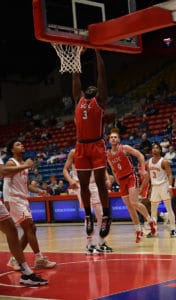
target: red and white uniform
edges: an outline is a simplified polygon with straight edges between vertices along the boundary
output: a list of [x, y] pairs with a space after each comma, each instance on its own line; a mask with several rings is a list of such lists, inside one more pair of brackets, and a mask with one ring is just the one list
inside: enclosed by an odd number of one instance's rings
[[[10, 215], [3, 202], [0, 200], [0, 222], [10, 218]], [[0, 165], [3, 165], [4, 164], [1, 158], [0, 159]]]
[[119, 146], [116, 152], [112, 152], [112, 150], [108, 150], [107, 153], [107, 157], [109, 162], [112, 167], [114, 175], [120, 187], [120, 192], [122, 197], [127, 196], [128, 196], [130, 187], [131, 188], [137, 188], [138, 186], [138, 179], [134, 171], [132, 163], [130, 157], [124, 153], [123, 149], [123, 145], [119, 145]]
[[[28, 170], [26, 169], [17, 173], [12, 177], [5, 177], [4, 179], [3, 192], [4, 201], [5, 201], [9, 202], [10, 208], [10, 214], [16, 224], [19, 224], [27, 218], [32, 218], [31, 211], [30, 212], [29, 201], [26, 199], [29, 197], [28, 190], [27, 181], [28, 183]], [[18, 166], [20, 166], [19, 162], [13, 158], [9, 158]]]
[[106, 166], [106, 150], [105, 143], [103, 139], [103, 121], [104, 111], [98, 103], [96, 98], [91, 98], [93, 99], [88, 100], [82, 97], [79, 101], [76, 107], [75, 112], [75, 119], [77, 136], [77, 140], [75, 152], [75, 166], [77, 170], [89, 170], [101, 168]]
[[151, 202], [160, 202], [161, 200], [165, 201], [166, 200], [170, 200], [171, 198], [169, 191], [168, 192], [169, 187], [169, 183], [168, 178], [166, 172], [162, 167], [162, 165], [163, 157], [161, 157], [157, 163], [153, 163], [153, 158], [150, 158], [149, 161], [149, 169], [151, 182], [152, 188], [151, 198]]
[[[92, 171], [90, 178], [89, 188], [90, 192], [90, 199], [92, 207], [94, 207], [98, 204], [102, 204], [101, 203], [97, 186], [95, 182], [94, 172]], [[75, 168], [74, 164], [72, 164], [72, 169], [70, 173], [71, 177], [75, 180], [76, 180], [78, 184], [78, 188], [74, 190], [77, 196], [81, 207], [83, 207], [81, 198], [80, 189], [79, 178], [78, 180], [77, 172]]]

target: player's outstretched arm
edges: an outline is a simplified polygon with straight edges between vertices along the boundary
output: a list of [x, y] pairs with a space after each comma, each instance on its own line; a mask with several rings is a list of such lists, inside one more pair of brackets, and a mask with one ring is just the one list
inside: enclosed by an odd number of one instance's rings
[[28, 159], [24, 162], [25, 163], [19, 166], [14, 165], [14, 163], [10, 161], [5, 165], [0, 164], [0, 176], [11, 176], [19, 172], [20, 171], [21, 171], [28, 168], [28, 169], [33, 167], [34, 164], [32, 160], [30, 159]]
[[[75, 103], [76, 104], [77, 104], [82, 95], [83, 95], [81, 82], [80, 77], [80, 73], [76, 72], [78, 73], [72, 73], [72, 92]], [[81, 54], [82, 56], [85, 53], [86, 49], [87, 48], [83, 48]]]
[[73, 73], [72, 76], [72, 92], [75, 103], [76, 104], [77, 104], [81, 96], [81, 86], [80, 73]]
[[100, 105], [104, 108], [105, 108], [107, 101], [108, 94], [107, 89], [107, 84], [105, 71], [105, 67], [104, 62], [101, 55], [99, 50], [95, 50], [97, 62], [97, 70], [98, 76], [97, 81], [98, 97], [98, 101]]

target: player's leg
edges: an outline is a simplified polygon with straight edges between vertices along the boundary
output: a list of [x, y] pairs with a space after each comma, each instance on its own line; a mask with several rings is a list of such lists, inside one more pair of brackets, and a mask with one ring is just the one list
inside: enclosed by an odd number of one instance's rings
[[[92, 207], [94, 210], [97, 221], [97, 223], [99, 231], [101, 230], [102, 221], [103, 211], [99, 195], [98, 190], [98, 189], [95, 183], [91, 184], [89, 186], [91, 194], [91, 203]], [[99, 235], [99, 239], [98, 243], [99, 245], [99, 249], [103, 252], [112, 252], [112, 248], [107, 244], [107, 239], [104, 238]]]
[[[151, 203], [150, 199], [151, 195], [151, 187], [148, 185], [147, 185], [143, 188], [146, 188], [140, 192], [140, 196], [142, 199], [140, 202], [145, 205], [150, 216], [151, 214]], [[166, 212], [160, 212], [158, 209], [157, 214], [157, 220], [160, 217], [164, 222], [164, 223], [166, 226], [169, 220], [168, 215], [168, 213]], [[149, 229], [149, 226], [147, 222], [144, 222], [144, 227], [147, 229]]]
[[[101, 230], [102, 220], [102, 218], [103, 212], [101, 203], [98, 203], [93, 206], [95, 212], [96, 220], [97, 218], [97, 223], [99, 231]], [[98, 239], [99, 249], [103, 252], [109, 253], [113, 251], [111, 247], [108, 244], [107, 240], [108, 236], [105, 237], [107, 238], [104, 238], [99, 235], [99, 241]]]
[[11, 252], [14, 257], [14, 259], [18, 262], [19, 266], [19, 271], [21, 271], [22, 275], [20, 279], [20, 283], [26, 285], [34, 285], [32, 286], [39, 285], [45, 285], [49, 282], [47, 280], [43, 279], [35, 274], [33, 272], [25, 260], [24, 255], [22, 251], [18, 237], [18, 233], [13, 221], [11, 218], [8, 218], [0, 222], [0, 229], [6, 236], [8, 245]]
[[156, 225], [155, 226], [156, 230], [155, 233], [152, 233], [152, 230], [151, 232], [147, 234], [148, 239], [149, 238], [153, 237], [158, 236], [157, 230], [157, 226], [158, 210], [158, 206], [159, 202], [156, 202], [151, 200], [151, 216], [153, 220], [154, 220]]
[[148, 212], [147, 208], [141, 203], [139, 201], [139, 189], [138, 182], [134, 173], [133, 175], [129, 176], [128, 180], [129, 194], [130, 201], [134, 206], [134, 207], [144, 218], [148, 223], [150, 227], [152, 235], [153, 234], [155, 234], [156, 230], [156, 221], [152, 219]]
[[167, 210], [170, 223], [170, 235], [171, 237], [175, 237], [176, 236], [175, 227], [175, 217], [174, 212], [172, 206], [172, 201], [170, 192], [168, 190], [168, 185], [167, 183], [163, 183], [160, 188], [159, 190], [160, 198], [161, 199], [164, 201], [165, 206]]
[[24, 250], [26, 247], [28, 243], [28, 239], [27, 234], [23, 232], [23, 233], [20, 239], [21, 248]]
[[[94, 231], [91, 235], [87, 235], [86, 233], [86, 254], [99, 254], [100, 252], [99, 250], [98, 252], [96, 245], [94, 241]], [[79, 201], [80, 207], [83, 207], [83, 205], [80, 192], [80, 187], [76, 189], [75, 188], [75, 192]], [[86, 222], [85, 220], [85, 224], [86, 226]], [[78, 184], [79, 186], [79, 183]]]
[[103, 214], [101, 228], [99, 233], [101, 237], [105, 237], [109, 234], [111, 222], [109, 204], [109, 199], [108, 192], [106, 184], [105, 176], [105, 172], [107, 163], [106, 146], [104, 140], [101, 140], [96, 142], [91, 146], [89, 150], [89, 157], [91, 158], [91, 162], [92, 168], [94, 171], [95, 182], [97, 186], [101, 203], [102, 205], [103, 210]]
[[100, 200], [103, 208], [103, 214], [104, 216], [108, 216], [109, 214], [109, 208], [108, 191], [106, 186], [105, 177], [105, 168], [100, 168], [95, 170], [94, 169], [95, 180], [99, 193]]
[[86, 226], [87, 235], [92, 235], [92, 234], [94, 230], [94, 225], [92, 213], [91, 211], [90, 196], [89, 184], [90, 180], [91, 170], [85, 171], [77, 171], [78, 176], [80, 184], [80, 189], [81, 199], [83, 203], [84, 208], [86, 217], [85, 216]]
[[100, 200], [102, 205], [103, 213], [102, 222], [100, 232], [100, 236], [104, 238], [105, 237], [109, 234], [111, 222], [110, 215], [109, 202], [109, 198], [108, 191], [106, 186], [105, 177], [105, 168], [100, 168], [94, 170], [95, 181], [98, 189]]
[[[19, 225], [19, 220], [21, 220], [21, 222], [24, 218], [24, 212], [27, 212], [27, 216], [28, 215], [32, 217], [30, 211], [26, 205], [23, 205], [16, 200], [16, 202], [7, 202], [10, 210], [10, 214], [14, 222]], [[19, 271], [20, 267], [17, 260], [12, 256], [9, 261], [7, 265], [17, 271], [18, 269]], [[27, 237], [24, 233], [22, 236], [22, 237], [19, 242], [20, 242], [20, 246], [23, 252], [28, 243]]]
[[142, 204], [146, 207], [149, 214], [151, 215], [151, 203], [149, 199], [147, 198], [143, 198], [141, 201]]
[[[3, 205], [0, 201], [0, 215], [1, 219], [0, 228], [1, 230], [6, 236], [9, 248], [13, 256], [11, 257], [10, 258], [7, 264], [7, 266], [12, 268], [13, 270], [17, 271], [21, 270], [21, 268], [20, 264], [24, 262], [24, 256], [22, 250], [23, 250], [20, 243], [18, 236], [17, 228], [16, 227], [14, 221], [11, 217], [5, 205]], [[11, 208], [8, 204], [7, 206], [10, 210], [11, 213]]]
[[130, 199], [130, 195], [126, 195], [128, 196], [123, 196], [122, 198], [128, 209], [130, 215], [133, 222], [136, 226], [140, 225], [139, 217], [135, 208], [132, 201]]
[[132, 200], [132, 202], [135, 208], [145, 219], [148, 223], [149, 224], [152, 235], [155, 235], [157, 230], [156, 226], [156, 222], [154, 218], [150, 216], [147, 209], [143, 204], [138, 202], [135, 197], [135, 199]]
[[[168, 188], [167, 183], [164, 183], [164, 184], [157, 186], [157, 185], [152, 186], [151, 197], [150, 199], [151, 203], [151, 215], [153, 219], [157, 222], [158, 217], [157, 219], [158, 213], [157, 214], [158, 206], [158, 205], [162, 199], [169, 199], [170, 196], [168, 192]], [[148, 237], [152, 237], [154, 236], [150, 233], [149, 232]], [[168, 209], [170, 209], [169, 206]], [[156, 231], [156, 233], [155, 236], [157, 233]], [[171, 214], [172, 216], [172, 213]]]
[[91, 213], [90, 195], [89, 186], [91, 171], [92, 170], [88, 170], [82, 171], [78, 170], [77, 172], [80, 184], [80, 188], [81, 200], [82, 200], [86, 215], [90, 215]]
[[167, 200], [166, 201], [165, 199], [164, 204], [168, 213], [168, 215], [170, 223], [170, 237], [176, 237], [175, 222], [175, 215], [172, 208], [172, 204], [170, 199]]
[[[0, 229], [6, 236], [7, 242], [10, 250], [12, 254], [18, 262], [20, 264], [21, 264], [25, 261], [23, 253], [18, 239], [18, 233], [13, 221], [11, 218], [9, 218], [0, 222]], [[20, 267], [17, 269], [20, 270]]]
[[[97, 242], [95, 240], [95, 230], [91, 235], [87, 235], [87, 243], [86, 248], [87, 252], [85, 253], [90, 254], [101, 254], [101, 252], [97, 246]], [[96, 208], [92, 203], [91, 201], [91, 205], [95, 213], [95, 216], [97, 220], [97, 223], [101, 225], [102, 217], [102, 213], [101, 204], [96, 206]], [[100, 207], [100, 211], [99, 209]]]
[[29, 206], [29, 202], [28, 204], [25, 200], [23, 203], [17, 201], [15, 202], [10, 202], [10, 212], [13, 219], [15, 223], [16, 224], [20, 225], [23, 230], [23, 234], [20, 240], [20, 244], [23, 251], [24, 250], [28, 243], [31, 247], [36, 257], [36, 261], [42, 258], [41, 263], [44, 269], [45, 268], [51, 268], [55, 266], [57, 264], [54, 262], [50, 262], [46, 259], [43, 256], [40, 252], [38, 242], [36, 235], [36, 228], [34, 223], [32, 219], [32, 215]]
[[25, 246], [24, 239], [26, 242], [26, 238], [35, 255], [35, 268], [53, 268], [56, 264], [56, 262], [53, 262], [49, 261], [46, 257], [42, 256], [44, 255], [40, 252], [39, 245], [36, 233], [36, 227], [32, 219], [30, 218], [26, 218], [25, 220], [20, 223], [21, 228], [22, 228], [24, 233], [22, 237], [22, 240], [21, 245]]
[[139, 243], [141, 240], [143, 236], [142, 228], [141, 227], [139, 217], [135, 208], [132, 202], [131, 200], [130, 202], [130, 197], [128, 194], [127, 196], [123, 196], [122, 198], [128, 209], [130, 216], [135, 227], [136, 237], [136, 243]]

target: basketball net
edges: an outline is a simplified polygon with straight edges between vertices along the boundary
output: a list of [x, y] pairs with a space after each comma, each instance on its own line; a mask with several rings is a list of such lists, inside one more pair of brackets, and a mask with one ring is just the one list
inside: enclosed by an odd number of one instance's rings
[[79, 46], [71, 45], [65, 45], [52, 43], [51, 45], [53, 46], [56, 51], [57, 54], [60, 59], [60, 63], [61, 63], [59, 71], [62, 74], [66, 72], [73, 73], [81, 73], [81, 64], [80, 57], [83, 47]]

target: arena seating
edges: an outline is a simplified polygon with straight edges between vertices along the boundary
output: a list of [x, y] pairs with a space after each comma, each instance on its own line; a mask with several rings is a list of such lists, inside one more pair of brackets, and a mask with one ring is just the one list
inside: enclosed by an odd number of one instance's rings
[[[30, 131], [30, 135], [27, 138], [24, 144], [26, 151], [26, 157], [32, 157], [34, 160], [38, 150], [43, 150], [47, 143], [52, 144], [56, 144], [59, 150], [62, 147], [67, 154], [71, 148], [75, 146], [76, 138], [76, 132], [75, 125], [73, 119], [71, 120], [65, 121], [65, 129], [58, 129], [54, 126], [50, 126], [48, 129], [52, 137], [47, 141], [41, 140], [36, 142], [32, 140], [34, 130], [29, 123], [24, 121], [20, 122], [10, 125], [6, 125], [0, 126], [1, 142], [0, 146], [3, 147], [5, 146], [8, 139], [14, 136], [18, 136], [19, 132], [24, 132], [24, 128], [26, 131]], [[156, 104], [157, 110], [157, 114], [152, 116], [148, 116], [147, 119], [149, 125], [150, 133], [151, 134], [149, 138], [152, 142], [161, 142], [164, 134], [164, 129], [166, 125], [167, 119], [175, 112], [176, 114], [176, 107], [175, 103], [160, 102]], [[127, 128], [127, 133], [122, 136], [122, 143], [133, 145], [131, 146], [136, 145], [140, 143], [140, 138], [132, 140], [128, 139], [129, 134], [133, 128], [134, 129], [139, 126], [139, 125], [143, 117], [138, 117], [133, 113], [124, 116], [124, 123]], [[47, 164], [45, 160], [39, 166], [39, 170], [43, 177], [44, 181], [48, 181], [50, 176], [53, 175], [60, 179], [63, 179], [62, 168], [63, 170], [63, 162], [59, 163]], [[112, 113], [105, 116], [105, 123], [113, 123], [116, 114]], [[174, 176], [176, 176], [176, 163], [175, 161], [172, 167]], [[45, 129], [40, 127], [39, 131], [40, 135]], [[108, 147], [108, 141], [107, 144]]]
[[[164, 102], [156, 104], [156, 109], [157, 107], [158, 113], [156, 114], [151, 116], [147, 116], [147, 121], [149, 125], [150, 134], [153, 135], [159, 135], [163, 132], [165, 127], [167, 123], [167, 119], [171, 117], [174, 112], [176, 113], [176, 105], [173, 103], [167, 103]], [[142, 120], [142, 117], [136, 117], [135, 113], [127, 115], [124, 119], [124, 123], [127, 128], [127, 132], [128, 134], [130, 133], [132, 129], [136, 129], [139, 125]]]
[[[43, 181], [45, 182], [49, 182], [50, 175], [51, 176], [56, 176], [57, 179], [61, 179], [64, 180], [63, 171], [64, 162], [58, 163], [48, 164], [45, 162], [43, 162], [38, 168], [39, 172], [42, 176]], [[29, 179], [31, 179], [33, 173], [31, 170], [29, 173]]]

